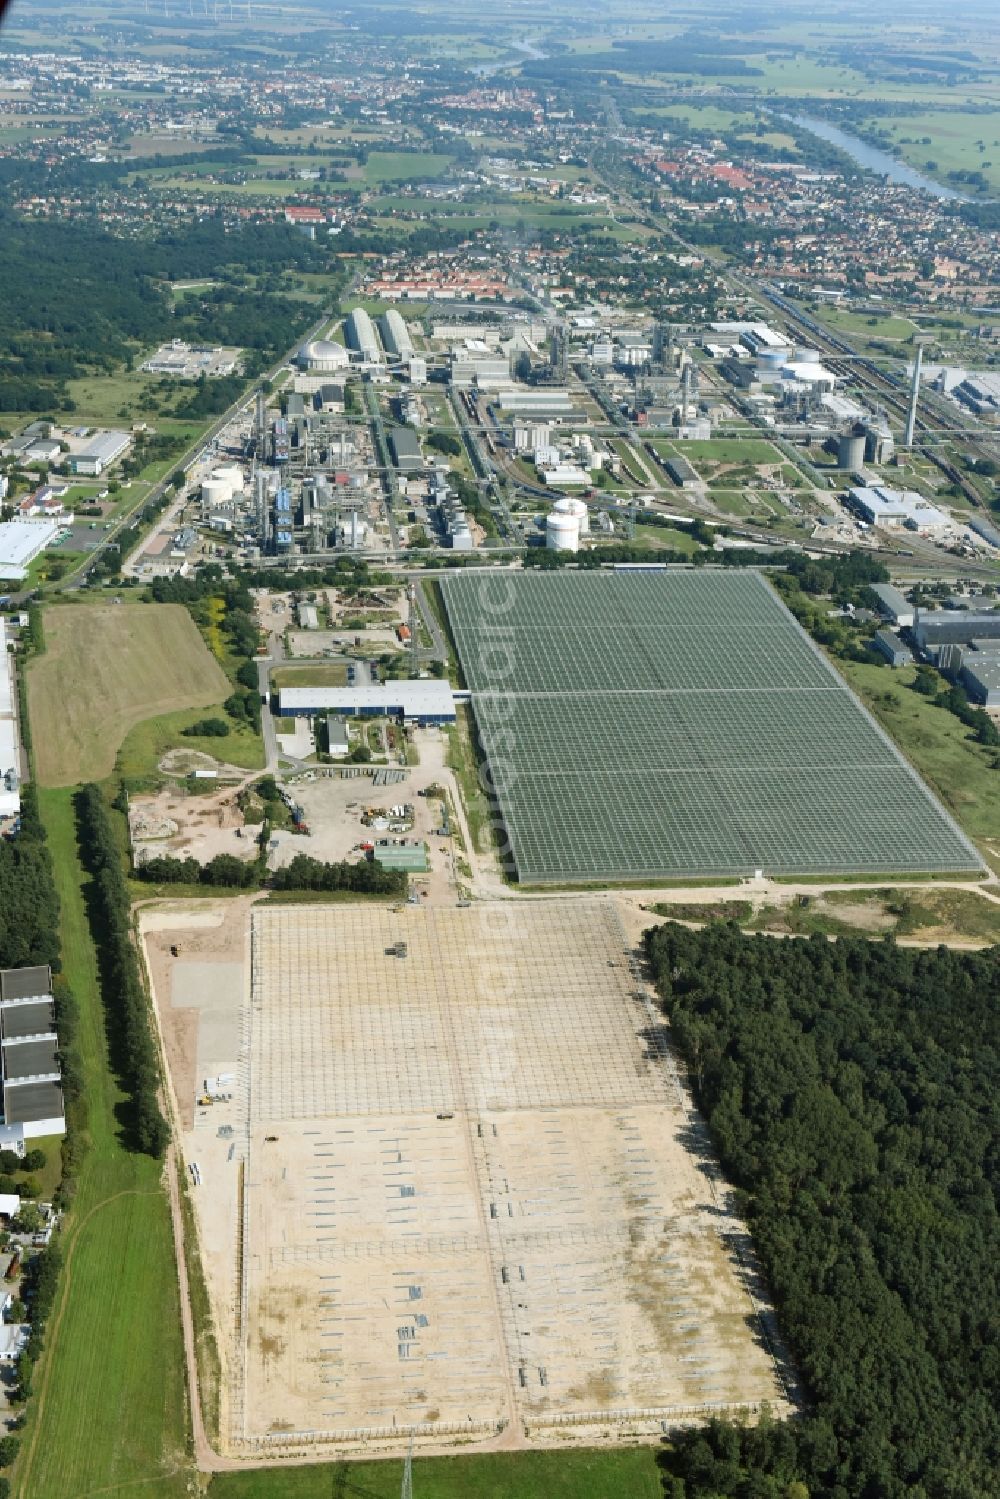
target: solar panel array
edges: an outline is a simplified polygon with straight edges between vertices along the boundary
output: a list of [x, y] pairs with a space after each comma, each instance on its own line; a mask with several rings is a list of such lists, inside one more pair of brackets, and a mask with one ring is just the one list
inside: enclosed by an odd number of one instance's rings
[[759, 868], [774, 874], [977, 871], [983, 866], [975, 850], [758, 573], [744, 570], [648, 573], [465, 573], [444, 580], [441, 588], [509, 843], [513, 871], [526, 883], [746, 875]]

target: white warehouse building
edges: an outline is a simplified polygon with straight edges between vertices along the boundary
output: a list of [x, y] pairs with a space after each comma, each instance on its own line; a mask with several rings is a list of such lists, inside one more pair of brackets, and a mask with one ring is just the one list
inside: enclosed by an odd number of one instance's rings
[[59, 526], [54, 520], [36, 519], [13, 520], [0, 525], [0, 579], [22, 581], [27, 575], [28, 565], [58, 536]]

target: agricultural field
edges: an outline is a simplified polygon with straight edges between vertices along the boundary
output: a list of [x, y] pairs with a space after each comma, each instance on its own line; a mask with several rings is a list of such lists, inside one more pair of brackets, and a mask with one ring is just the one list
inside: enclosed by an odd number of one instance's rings
[[506, 611], [486, 611], [483, 580], [461, 575], [442, 580], [441, 588], [510, 844], [506, 865], [523, 882], [651, 881], [688, 876], [811, 873], [980, 872], [980, 857], [758, 574], [705, 572], [690, 574], [529, 576], [506, 580]]
[[227, 678], [206, 647], [186, 609], [173, 605], [101, 605], [95, 606], [57, 605], [44, 613], [45, 653], [31, 663], [28, 673], [28, 699], [38, 779], [42, 786], [58, 787], [106, 777], [114, 768], [116, 756], [130, 729], [142, 720], [167, 712], [220, 705], [231, 691]]

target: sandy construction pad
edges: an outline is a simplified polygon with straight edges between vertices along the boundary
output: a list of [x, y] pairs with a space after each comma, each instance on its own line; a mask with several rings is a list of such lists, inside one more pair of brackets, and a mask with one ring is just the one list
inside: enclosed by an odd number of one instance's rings
[[227, 1372], [223, 1439], [233, 1451], [404, 1450], [412, 1429], [425, 1445], [528, 1445], [660, 1435], [663, 1423], [785, 1402], [747, 1277], [746, 1234], [704, 1149], [704, 1133], [673, 1071], [661, 1024], [633, 967], [615, 902], [577, 898], [458, 907], [260, 906], [239, 913], [251, 930], [240, 971], [235, 910], [214, 935], [191, 932], [172, 977], [158, 965], [177, 931], [149, 931], [161, 991], [198, 1031], [198, 1061], [231, 1062], [238, 1083], [231, 1101], [197, 1113], [184, 1148], [198, 1153], [204, 1184], [193, 1193]]

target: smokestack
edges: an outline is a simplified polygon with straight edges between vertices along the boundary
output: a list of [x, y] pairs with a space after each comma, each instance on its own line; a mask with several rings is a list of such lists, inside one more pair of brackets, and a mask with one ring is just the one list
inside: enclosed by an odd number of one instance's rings
[[905, 428], [904, 441], [905, 446], [912, 447], [914, 435], [921, 376], [923, 345], [918, 343], [916, 350], [911, 389], [910, 402]]

